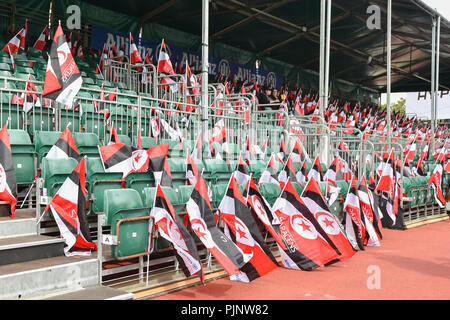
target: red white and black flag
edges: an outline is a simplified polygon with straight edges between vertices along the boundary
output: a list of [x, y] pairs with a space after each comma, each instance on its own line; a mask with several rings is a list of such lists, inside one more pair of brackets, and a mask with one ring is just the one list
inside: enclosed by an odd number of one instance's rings
[[26, 31], [22, 28], [4, 47], [2, 50], [2, 51], [9, 52], [13, 55], [17, 54], [21, 43], [21, 39], [23, 35], [25, 32]]
[[357, 192], [357, 188], [356, 184], [355, 177], [353, 177], [347, 195], [344, 205], [344, 210], [346, 215], [344, 220], [346, 233], [349, 240], [355, 250], [364, 250], [364, 242], [363, 242], [366, 237], [366, 229], [361, 216], [361, 212], [360, 203]]
[[280, 144], [280, 148], [278, 154], [277, 152], [277, 156], [280, 162], [284, 164], [285, 159], [286, 155], [286, 151], [284, 139], [284, 135], [281, 135]]
[[272, 212], [272, 210], [269, 204], [266, 200], [261, 194], [252, 177], [251, 177], [246, 187], [247, 195], [247, 202], [250, 206], [254, 213], [258, 218], [276, 242], [280, 250], [288, 250], [286, 244], [281, 237], [279, 229], [280, 224], [276, 216]]
[[364, 174], [361, 179], [360, 183], [358, 187], [358, 195], [360, 202], [361, 213], [364, 219], [364, 223], [367, 229], [368, 234], [367, 245], [370, 246], [379, 246], [382, 238], [381, 227], [382, 229], [381, 221], [378, 216], [378, 212], [374, 208], [374, 204], [371, 192], [367, 186], [366, 180]]
[[70, 49], [66, 41], [66, 40], [60, 24], [55, 33], [48, 58], [48, 62], [43, 91], [42, 95], [46, 98], [51, 99], [66, 105], [71, 108], [75, 97], [80, 89], [83, 81], [79, 70], [70, 51]]
[[130, 63], [134, 65], [135, 64], [142, 63], [143, 61], [137, 48], [134, 42], [134, 40], [131, 33], [129, 33], [130, 44]]
[[12, 154], [8, 130], [7, 127], [7, 122], [0, 131], [0, 200], [4, 201], [10, 204], [10, 217], [13, 218], [15, 217], [15, 208], [17, 201], [17, 183]]
[[313, 214], [308, 208], [298, 194], [290, 181], [288, 181], [280, 196], [275, 202], [272, 208], [272, 212], [276, 215], [280, 225], [280, 232], [282, 237], [289, 247], [293, 247], [300, 252], [296, 256], [297, 260], [292, 260], [291, 256], [286, 255], [284, 251], [280, 251], [282, 258], [283, 265], [288, 268], [304, 270], [310, 271], [331, 262], [340, 256], [341, 252], [337, 248], [315, 218]]
[[333, 161], [323, 177], [324, 181], [327, 181], [330, 182], [334, 187], [335, 185], [337, 175], [342, 168], [342, 163], [339, 159], [336, 155]]
[[15, 71], [15, 63], [14, 58], [10, 51], [9, 46], [8, 49], [11, 65], [11, 70], [13, 74]]
[[13, 95], [12, 99], [12, 103], [15, 104], [23, 105], [23, 109], [27, 114], [33, 107], [34, 106], [41, 106], [41, 103], [37, 94], [37, 90], [34, 84], [30, 75], [28, 75], [28, 80], [26, 84], [25, 91], [25, 93], [22, 93], [20, 97], [16, 96], [18, 95]]
[[194, 160], [188, 153], [187, 156], [186, 174], [186, 178], [188, 185], [196, 185], [199, 175], [199, 169]]
[[227, 136], [225, 123], [223, 119], [220, 119], [215, 125], [212, 131], [212, 133], [209, 142], [210, 149], [213, 156], [217, 156], [216, 153], [215, 155], [216, 151], [213, 146], [217, 143], [219, 144], [224, 152], [226, 152], [227, 146], [226, 138]]
[[297, 179], [295, 171], [292, 160], [291, 155], [290, 155], [287, 160], [284, 167], [280, 172], [278, 176], [278, 180], [280, 185], [280, 188], [283, 189], [285, 184], [287, 183], [288, 179], [292, 182], [297, 182]]
[[33, 47], [34, 48], [41, 52], [42, 52], [45, 47], [48, 35], [48, 26], [45, 26], [43, 30], [36, 41]]
[[171, 91], [176, 92], [178, 91], [178, 87], [175, 79], [169, 76], [175, 74], [175, 72], [172, 66], [172, 65], [169, 54], [163, 39], [162, 42], [160, 49], [159, 58], [158, 60], [157, 71], [159, 74], [166, 75], [161, 81], [161, 84], [165, 84], [169, 85]]
[[306, 160], [307, 159], [307, 155], [301, 143], [297, 138], [293, 149], [291, 154], [292, 160], [293, 161], [297, 163], [300, 163]]
[[199, 275], [203, 284], [204, 282], [204, 278], [203, 269], [194, 239], [186, 228], [183, 223], [183, 218], [176, 214], [172, 205], [165, 195], [160, 185], [158, 185], [156, 191], [154, 204], [152, 209], [150, 215], [154, 217], [160, 236], [172, 243], [175, 250], [175, 255], [183, 272], [187, 278], [195, 274]]
[[78, 165], [66, 179], [46, 209], [50, 209], [57, 224], [60, 231], [61, 235], [65, 240], [66, 244], [64, 251], [66, 256], [90, 254], [91, 250], [97, 251], [97, 245], [92, 242], [90, 235], [86, 212], [87, 192], [85, 185], [85, 158], [82, 158]]
[[236, 168], [234, 174], [234, 179], [235, 177], [237, 183], [240, 184], [247, 184], [250, 178], [250, 176], [248, 168], [246, 164], [242, 158], [242, 156], [240, 156], [238, 161], [236, 165]]
[[195, 106], [194, 106], [199, 99], [200, 92], [199, 87], [195, 74], [192, 74], [189, 66], [187, 60], [186, 61], [185, 79], [186, 91], [186, 96], [188, 105], [186, 107], [186, 111], [189, 112], [194, 112], [195, 110]]
[[[396, 206], [395, 200], [396, 200], [395, 194], [396, 192], [396, 179], [395, 156], [393, 148], [388, 156], [387, 161], [383, 164], [383, 168], [380, 179], [376, 187], [376, 193], [381, 191], [385, 193], [381, 195], [379, 205], [380, 209], [383, 213], [382, 223], [383, 227], [392, 227], [396, 224], [396, 220], [398, 212], [398, 202]], [[382, 196], [387, 195], [387, 198]]]
[[271, 157], [269, 160], [268, 164], [266, 168], [262, 173], [260, 178], [258, 184], [265, 183], [275, 183], [279, 184], [278, 179], [276, 163], [276, 159], [273, 153]]
[[108, 145], [119, 143], [120, 143], [120, 139], [119, 138], [116, 130], [114, 125], [113, 123], [111, 129], [110, 133], [110, 137]]
[[68, 158], [70, 157], [75, 159], [79, 162], [82, 158], [79, 152], [73, 137], [70, 130], [68, 125], [64, 130], [59, 138], [49, 151], [45, 157], [51, 159]]
[[438, 203], [441, 208], [445, 207], [446, 202], [445, 198], [443, 194], [443, 167], [442, 162], [438, 162], [429, 179], [427, 183], [427, 184], [431, 185], [434, 191], [434, 194], [436, 202]]
[[219, 206], [220, 215], [220, 219], [224, 221], [232, 233], [232, 238], [236, 244], [250, 259], [244, 266], [240, 268], [240, 273], [236, 275], [231, 275], [231, 280], [249, 282], [268, 273], [277, 267], [277, 263], [269, 248], [267, 246], [247, 206], [234, 177], [232, 176], [225, 195]]
[[186, 209], [192, 229], [208, 250], [229, 275], [235, 275], [240, 273], [240, 269], [244, 266], [248, 259], [239, 247], [234, 243], [218, 229], [215, 223], [205, 181], [201, 174], [189, 200], [186, 205]]
[[306, 165], [306, 158], [302, 163], [300, 167], [300, 168], [296, 174], [296, 176], [298, 183], [302, 183], [307, 181], [308, 177]]
[[323, 181], [323, 174], [320, 161], [318, 154], [315, 159], [312, 167], [309, 173], [308, 174], [308, 179], [309, 181], [312, 177], [313, 178], [318, 182]]
[[167, 159], [169, 144], [157, 145], [146, 150], [142, 150], [132, 146], [120, 143], [104, 146], [99, 146], [99, 153], [104, 166], [105, 172], [119, 172], [123, 174], [123, 178], [125, 178], [132, 172], [153, 172], [155, 179], [155, 185], [159, 183], [163, 186], [172, 186], [172, 180], [170, 170]]
[[309, 180], [302, 193], [301, 198], [309, 209], [313, 212], [314, 216], [322, 228], [326, 232], [341, 254], [338, 258], [340, 260], [344, 260], [350, 258], [356, 253], [346, 236], [342, 226], [334, 214], [332, 214], [321, 192], [318, 184], [316, 180], [312, 179]]

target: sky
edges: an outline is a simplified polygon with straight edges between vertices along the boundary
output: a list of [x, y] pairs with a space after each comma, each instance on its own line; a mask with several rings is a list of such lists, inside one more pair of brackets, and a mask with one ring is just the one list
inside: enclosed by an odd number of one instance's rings
[[[421, 0], [425, 3], [432, 8], [436, 9], [443, 17], [450, 21], [450, 0]], [[396, 102], [402, 98], [406, 98], [406, 104], [407, 112], [411, 112], [418, 113], [420, 108], [420, 104], [416, 103], [416, 102], [408, 104], [408, 100], [407, 93], [391, 93], [391, 104]], [[386, 103], [386, 94], [382, 94], [381, 101], [382, 105]], [[430, 108], [428, 103], [423, 102], [426, 109]], [[445, 101], [441, 106], [441, 108], [444, 108], [445, 104]], [[447, 115], [443, 115], [443, 117], [447, 118]], [[409, 98], [411, 100], [411, 94]], [[408, 108], [409, 105], [412, 108]], [[439, 110], [439, 103], [438, 108]], [[438, 117], [439, 119], [439, 114]]]

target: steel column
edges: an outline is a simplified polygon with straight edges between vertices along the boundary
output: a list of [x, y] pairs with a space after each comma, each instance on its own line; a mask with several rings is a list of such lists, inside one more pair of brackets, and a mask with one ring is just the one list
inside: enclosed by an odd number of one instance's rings
[[387, 97], [386, 101], [387, 105], [386, 109], [387, 113], [386, 120], [387, 136], [387, 140], [389, 144], [389, 150], [391, 145], [391, 87], [391, 27], [392, 5], [392, 0], [388, 0], [387, 7], [387, 83], [386, 85]]
[[[201, 94], [202, 113], [201, 122], [201, 129], [204, 143], [209, 141], [208, 134], [208, 54], [209, 20], [209, 0], [203, 0], [202, 3], [202, 61]], [[200, 153], [202, 158], [202, 151], [201, 153]]]
[[431, 154], [434, 154], [435, 148], [434, 135], [435, 137], [435, 103], [436, 93], [435, 95], [436, 87], [436, 77], [435, 73], [436, 69], [436, 32], [436, 20], [433, 16], [432, 25], [432, 48], [431, 71], [431, 118], [431, 139], [430, 148]]

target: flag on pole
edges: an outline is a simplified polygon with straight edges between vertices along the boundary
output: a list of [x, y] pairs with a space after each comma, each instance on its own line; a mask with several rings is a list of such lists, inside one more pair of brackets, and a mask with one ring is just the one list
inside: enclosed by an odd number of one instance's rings
[[187, 278], [197, 273], [204, 284], [204, 274], [202, 265], [194, 239], [184, 225], [182, 217], [176, 214], [172, 205], [165, 195], [160, 185], [158, 185], [156, 191], [155, 200], [150, 215], [154, 217], [157, 228], [161, 237], [169, 241], [173, 246], [175, 250], [174, 252], [181, 269]]
[[91, 250], [96, 251], [97, 247], [90, 237], [89, 227], [86, 214], [87, 192], [85, 185], [85, 158], [82, 158], [78, 165], [66, 179], [48, 206], [45, 211], [50, 209], [56, 222], [61, 234], [65, 241], [66, 245], [64, 251], [66, 256], [90, 254]]
[[48, 58], [48, 62], [43, 91], [42, 95], [46, 98], [51, 99], [66, 105], [72, 107], [74, 99], [81, 87], [83, 81], [80, 73], [71, 53], [62, 30], [61, 25], [59, 25], [55, 33]]
[[15, 208], [17, 201], [17, 182], [12, 155], [12, 153], [7, 125], [7, 122], [0, 131], [0, 200], [4, 201], [10, 204], [10, 217], [13, 218], [15, 217]]
[[201, 174], [189, 200], [186, 205], [186, 209], [191, 227], [200, 240], [217, 261], [230, 276], [235, 275], [240, 273], [240, 268], [244, 266], [248, 259], [239, 247], [234, 243], [224, 234], [217, 227], [215, 223], [205, 181]]
[[220, 217], [226, 224], [229, 230], [231, 230], [233, 240], [242, 251], [246, 255], [250, 257], [249, 261], [240, 269], [240, 273], [231, 276], [231, 280], [249, 282], [270, 272], [277, 267], [277, 263], [269, 248], [267, 246], [249, 210], [233, 175], [232, 174], [226, 193], [219, 206]]

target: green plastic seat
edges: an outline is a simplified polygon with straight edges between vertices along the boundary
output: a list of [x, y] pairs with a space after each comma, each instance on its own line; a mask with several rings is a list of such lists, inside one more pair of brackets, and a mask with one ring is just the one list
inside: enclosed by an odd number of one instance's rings
[[178, 187], [178, 188], [180, 203], [182, 204], [186, 204], [189, 200], [193, 191], [195, 186], [187, 185], [182, 185]]
[[[156, 142], [154, 138], [152, 137], [145, 136], [141, 136], [141, 141], [143, 150], [144, 149], [148, 149], [154, 146], [156, 146]], [[133, 141], [135, 141], [134, 145], [137, 145], [137, 136], [136, 136]]]
[[72, 172], [78, 164], [76, 160], [72, 158], [60, 159], [52, 159], [44, 158], [42, 161], [42, 167], [43, 187], [47, 196], [52, 197], [55, 195], [65, 180]]
[[93, 104], [88, 102], [85, 104], [83, 104], [82, 126], [84, 132], [88, 132], [95, 133], [99, 139], [104, 139], [105, 135], [105, 118], [104, 114], [96, 111], [92, 105]]
[[[111, 235], [117, 236], [118, 245], [113, 245], [111, 249], [112, 258], [121, 260], [146, 254], [148, 250], [149, 236], [149, 220], [145, 218], [149, 216], [149, 208], [144, 207], [141, 199], [137, 191], [130, 189], [111, 189], [105, 191], [104, 206], [105, 211], [106, 224], [111, 226]], [[125, 221], [133, 218], [144, 218], [144, 219], [133, 221]], [[117, 235], [117, 229], [119, 234]]]
[[34, 137], [33, 141], [34, 139], [35, 152], [37, 153], [38, 159], [38, 167], [41, 167], [42, 160], [46, 155], [51, 148], [57, 141], [61, 135], [62, 133], [63, 132], [51, 131], [36, 131]]
[[132, 145], [132, 142], [130, 137], [126, 135], [122, 135], [118, 134], [119, 141], [122, 143], [124, 143], [128, 145]]
[[102, 162], [100, 158], [92, 157], [93, 158], [87, 157], [86, 160], [86, 181], [88, 181], [89, 188], [88, 189], [90, 197], [90, 211], [97, 214], [104, 212], [104, 191], [111, 189], [122, 189], [122, 173], [105, 172]]
[[280, 186], [276, 183], [262, 183], [260, 186], [260, 191], [262, 196], [267, 200], [270, 205], [273, 205], [275, 201], [279, 196], [281, 194], [281, 190]]
[[225, 195], [228, 185], [229, 184], [222, 183], [220, 184], [216, 184], [212, 185], [211, 190], [212, 188], [212, 200], [211, 205], [213, 209], [217, 209], [220, 204], [220, 203]]
[[27, 114], [27, 119], [28, 131], [30, 135], [34, 135], [35, 131], [54, 131], [55, 116], [52, 108], [40, 107], [34, 106]]
[[98, 137], [95, 133], [81, 132], [83, 133], [77, 132], [73, 132], [72, 134], [75, 142], [80, 153], [80, 155], [84, 156], [85, 155], [89, 156], [98, 157], [99, 155], [98, 146], [101, 145], [100, 141]]
[[25, 130], [8, 130], [15, 172], [16, 176], [17, 184], [31, 184], [33, 181], [36, 173], [35, 154], [34, 147], [28, 134]]
[[[184, 205], [180, 200], [177, 190], [170, 187], [164, 187], [161, 187], [165, 195], [168, 200], [172, 205], [173, 206], [175, 211], [183, 211], [184, 209]], [[151, 187], [147, 188], [143, 188], [143, 201], [145, 206], [150, 208], [154, 206], [154, 201], [156, 193], [156, 187]]]
[[168, 158], [168, 161], [170, 170], [172, 177], [172, 182], [174, 187], [177, 187], [185, 184], [186, 182], [186, 159], [180, 158]]
[[231, 172], [227, 165], [225, 161], [218, 159], [204, 159], [203, 162], [205, 169], [207, 177], [215, 183], [226, 183], [230, 180]]
[[143, 196], [143, 191], [145, 188], [154, 187], [155, 185], [155, 181], [154, 176], [152, 173], [144, 172], [132, 172], [126, 177], [125, 182], [125, 187], [128, 188], [135, 189], [142, 198], [144, 200]]

